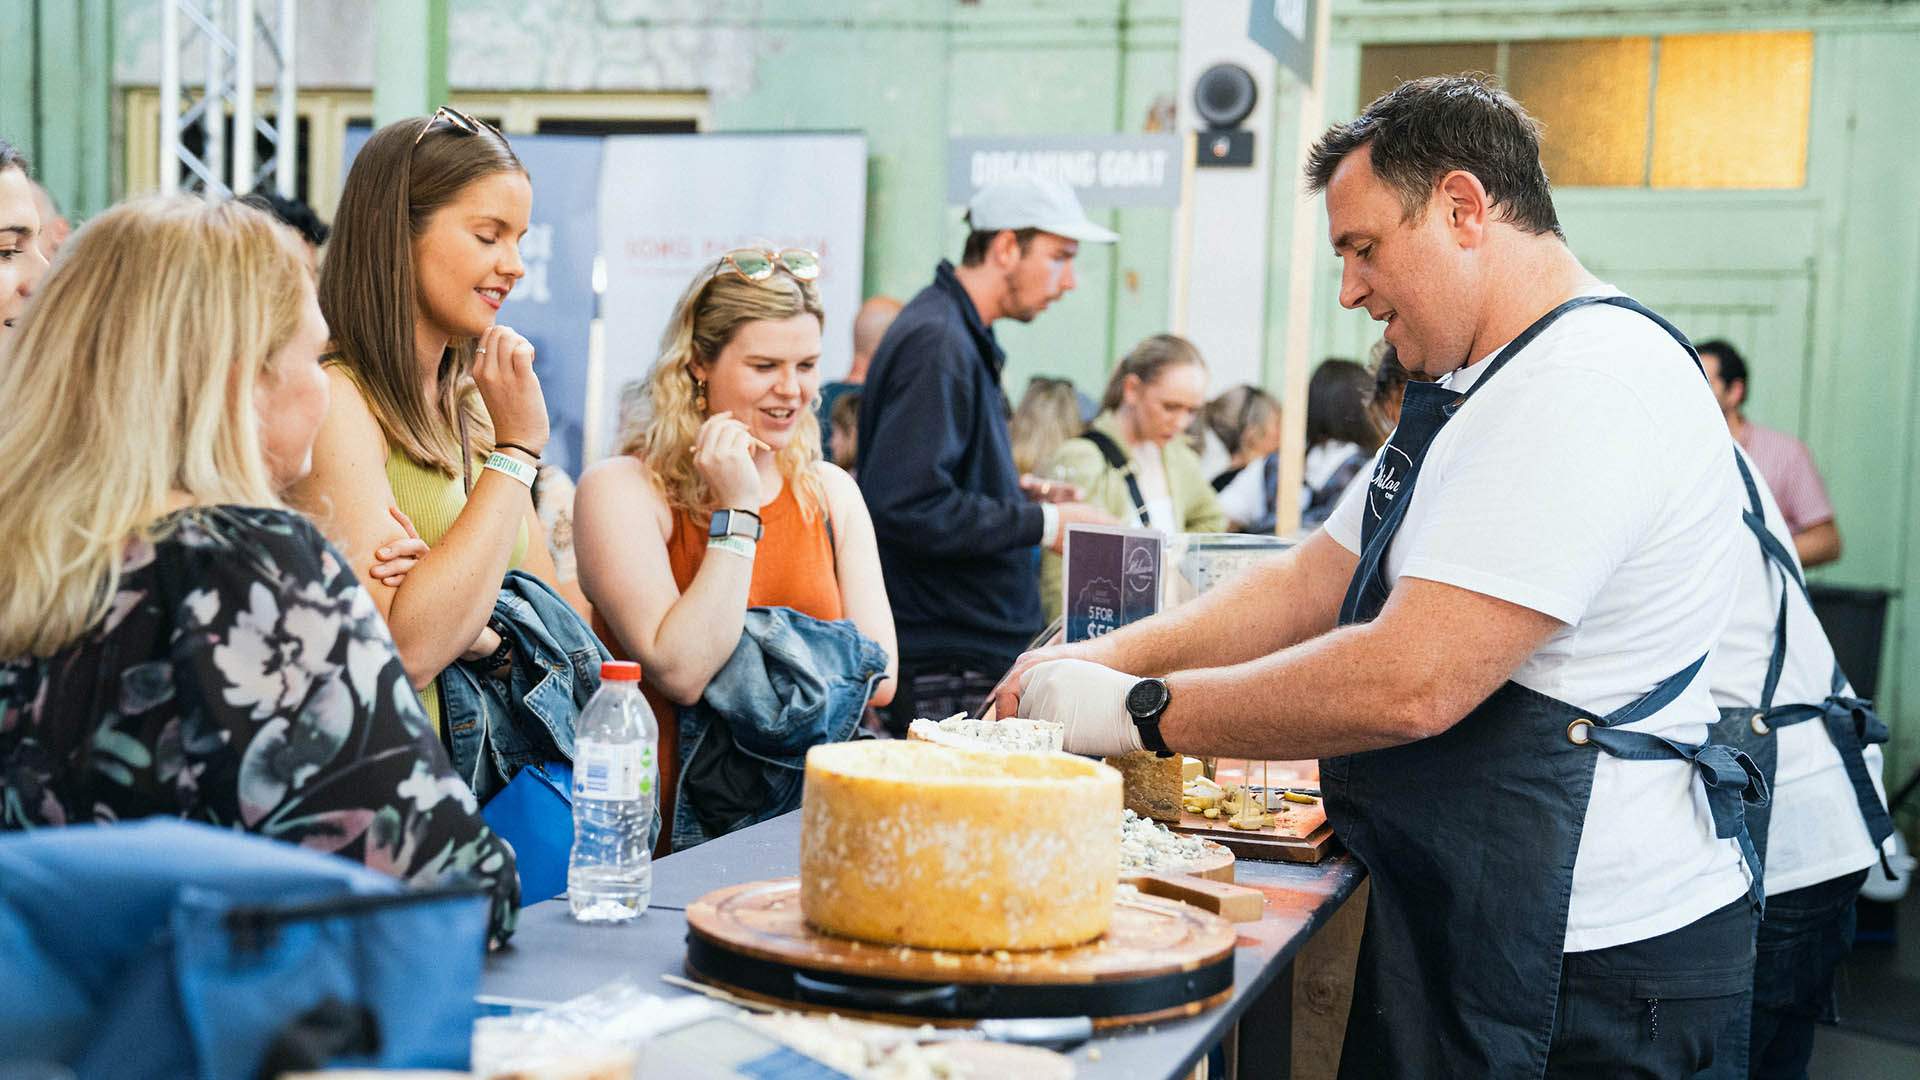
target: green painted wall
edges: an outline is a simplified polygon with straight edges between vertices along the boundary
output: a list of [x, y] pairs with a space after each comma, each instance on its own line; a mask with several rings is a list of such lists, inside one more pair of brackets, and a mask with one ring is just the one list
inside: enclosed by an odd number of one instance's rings
[[0, 134], [28, 152], [37, 178], [52, 193], [68, 216], [84, 216], [111, 203], [115, 169], [111, 85], [114, 29], [112, 0], [3, 0], [0, 9]]
[[[787, 5], [792, 17], [781, 22], [779, 46], [761, 58], [749, 93], [714, 102], [714, 130], [863, 130], [870, 146], [869, 213], [865, 273], [866, 290], [906, 298], [929, 282], [934, 265], [942, 257], [957, 258], [964, 235], [959, 209], [946, 204], [946, 139], [969, 134], [1140, 132], [1154, 104], [1176, 99], [1179, 0], [1056, 0], [1046, 3], [901, 3], [881, 6], [814, 0]], [[1087, 246], [1076, 263], [1078, 288], [1030, 325], [1002, 324], [996, 330], [1009, 354], [1008, 388], [1016, 397], [1029, 374], [1064, 374], [1096, 392], [1118, 352], [1165, 326], [1172, 210], [1134, 209], [1094, 213], [1123, 236], [1113, 248]]]
[[430, 114], [448, 101], [448, 45], [449, 15], [448, 0], [384, 0], [375, 6], [374, 121], [376, 128], [403, 118]]

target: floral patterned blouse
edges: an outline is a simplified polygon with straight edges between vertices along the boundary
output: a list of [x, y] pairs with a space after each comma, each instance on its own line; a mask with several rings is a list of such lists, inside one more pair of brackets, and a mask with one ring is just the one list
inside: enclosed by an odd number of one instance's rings
[[515, 924], [519, 887], [512, 848], [483, 824], [472, 792], [454, 772], [407, 678], [383, 619], [343, 558], [303, 517], [285, 510], [225, 506], [184, 510], [163, 521], [158, 540], [129, 542], [118, 591], [101, 626], [50, 657], [0, 660], [0, 827], [12, 829], [168, 815], [244, 830], [348, 858], [422, 886], [467, 878], [493, 890], [492, 938], [503, 942]]

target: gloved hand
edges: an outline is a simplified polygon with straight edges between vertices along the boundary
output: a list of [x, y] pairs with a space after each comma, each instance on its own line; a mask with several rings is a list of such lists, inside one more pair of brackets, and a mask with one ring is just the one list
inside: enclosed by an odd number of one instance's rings
[[1143, 749], [1138, 730], [1125, 708], [1126, 697], [1138, 678], [1085, 660], [1067, 659], [1042, 662], [1029, 669], [1021, 678], [1020, 715], [1065, 724], [1064, 749], [1074, 753], [1097, 756], [1113, 756]]

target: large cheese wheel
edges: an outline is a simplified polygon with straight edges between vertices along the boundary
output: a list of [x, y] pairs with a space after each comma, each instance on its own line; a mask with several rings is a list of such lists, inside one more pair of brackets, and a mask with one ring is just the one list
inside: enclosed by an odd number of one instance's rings
[[806, 921], [825, 932], [877, 943], [954, 950], [1038, 949], [1083, 944], [1105, 933], [1111, 917], [1119, 860], [1120, 776], [1106, 765], [1062, 753], [990, 753], [908, 741], [869, 741], [816, 746], [807, 754], [802, 816], [801, 903]]

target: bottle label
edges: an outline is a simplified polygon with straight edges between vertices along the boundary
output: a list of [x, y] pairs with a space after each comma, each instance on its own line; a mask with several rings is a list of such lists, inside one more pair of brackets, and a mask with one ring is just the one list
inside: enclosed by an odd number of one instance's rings
[[611, 801], [632, 801], [651, 794], [653, 786], [652, 748], [637, 744], [609, 744], [593, 742], [576, 743], [575, 777], [577, 795], [586, 798]]

